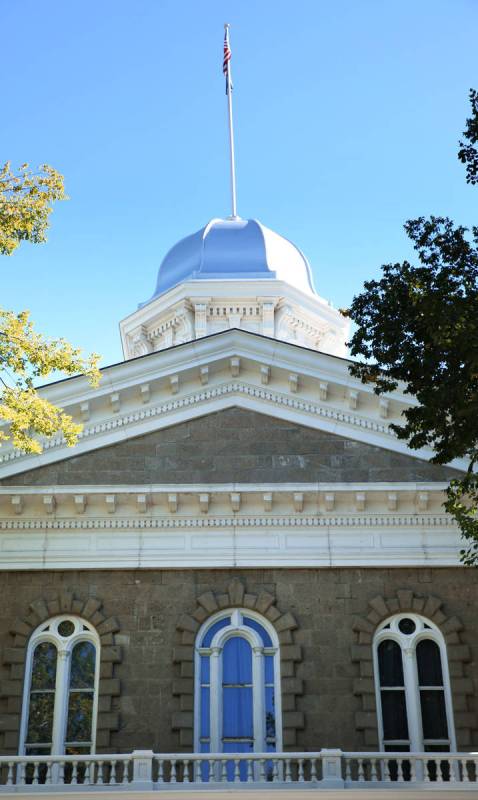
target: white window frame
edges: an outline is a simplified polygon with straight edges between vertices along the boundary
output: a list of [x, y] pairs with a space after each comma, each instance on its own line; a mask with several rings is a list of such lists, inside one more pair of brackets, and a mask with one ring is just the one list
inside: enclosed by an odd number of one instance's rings
[[[227, 640], [233, 637], [240, 636], [250, 643], [252, 649], [253, 705], [253, 720], [254, 752], [266, 752], [265, 717], [265, 689], [263, 656], [268, 655], [273, 656], [274, 674], [275, 733], [277, 753], [282, 751], [282, 709], [281, 705], [280, 648], [277, 633], [271, 624], [261, 614], [245, 608], [228, 608], [220, 611], [208, 618], [198, 631], [195, 646], [194, 739], [195, 752], [200, 752], [201, 714], [201, 677], [200, 660], [203, 655], [210, 655], [210, 753], [221, 752], [222, 729], [222, 651]], [[232, 623], [216, 632], [209, 647], [200, 647], [200, 643], [209, 628], [218, 621], [230, 615]], [[242, 616], [246, 616], [258, 622], [270, 636], [273, 647], [265, 647], [258, 633], [242, 623]]]
[[[410, 748], [410, 752], [424, 752], [423, 730], [420, 701], [420, 691], [416, 655], [416, 647], [420, 641], [428, 639], [436, 643], [439, 647], [441, 663], [450, 752], [456, 751], [456, 741], [447, 652], [445, 640], [439, 628], [430, 620], [418, 614], [412, 613], [401, 613], [389, 617], [381, 623], [374, 635], [373, 646], [373, 660], [380, 749], [384, 750], [383, 716], [381, 701], [381, 691], [378, 654], [378, 647], [382, 641], [391, 640], [398, 643], [402, 656], [404, 686]], [[410, 635], [403, 634], [398, 626], [402, 619], [411, 619], [415, 624], [415, 631]]]
[[[26, 750], [33, 660], [34, 651], [40, 643], [49, 642], [55, 645], [57, 649], [56, 676], [54, 695], [53, 723], [51, 755], [64, 755], [70, 683], [70, 665], [72, 651], [79, 642], [86, 641], [91, 642], [96, 648], [92, 719], [92, 732], [90, 752], [95, 753], [100, 663], [100, 641], [97, 632], [89, 622], [80, 617], [69, 615], [58, 615], [43, 622], [33, 633], [28, 643], [26, 659], [20, 734], [19, 754], [24, 755]], [[76, 628], [69, 637], [63, 637], [58, 632], [58, 626], [65, 621], [71, 621]]]

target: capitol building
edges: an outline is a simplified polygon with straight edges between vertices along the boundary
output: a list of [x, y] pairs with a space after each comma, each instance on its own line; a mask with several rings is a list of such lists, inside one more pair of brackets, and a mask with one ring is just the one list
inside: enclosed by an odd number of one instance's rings
[[477, 577], [459, 564], [460, 536], [442, 505], [447, 482], [467, 466], [459, 461], [444, 467], [430, 464], [431, 451], [411, 451], [390, 429], [413, 400], [401, 390], [381, 397], [349, 374], [347, 320], [320, 296], [320, 265], [316, 290], [307, 258], [296, 245], [258, 221], [236, 217], [214, 219], [170, 248], [159, 267], [154, 293], [119, 323], [125, 360], [104, 368], [96, 389], [82, 375], [46, 386], [41, 393], [85, 426], [73, 451], [59, 436], [46, 441], [40, 456], [0, 449], [1, 712], [0, 717], [0, 796], [64, 796], [77, 791], [134, 798], [161, 790], [166, 798], [185, 793], [226, 798], [231, 790], [250, 798], [280, 790], [286, 800], [307, 790], [315, 796], [416, 797], [420, 791], [451, 798], [477, 784]]

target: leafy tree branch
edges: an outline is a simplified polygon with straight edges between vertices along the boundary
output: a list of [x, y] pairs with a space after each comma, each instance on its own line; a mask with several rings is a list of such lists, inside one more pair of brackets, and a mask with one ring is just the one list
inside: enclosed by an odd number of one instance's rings
[[[54, 372], [69, 375], [84, 373], [94, 386], [99, 382], [98, 355], [94, 354], [84, 359], [80, 350], [63, 339], [49, 340], [36, 331], [27, 311], [17, 313], [0, 309], [0, 423], [5, 423], [0, 432], [0, 443], [10, 440], [15, 447], [30, 453], [39, 453], [42, 449], [41, 439], [60, 432], [69, 446], [75, 444], [83, 426], [74, 423], [71, 417], [38, 393], [34, 387], [34, 379], [47, 377]], [[11, 255], [23, 240], [36, 243], [45, 241], [53, 201], [66, 198], [62, 176], [50, 166], [44, 165], [34, 174], [25, 163], [15, 174], [8, 163], [0, 170], [0, 254]]]
[[[346, 313], [358, 326], [350, 343], [351, 355], [362, 359], [350, 367], [351, 373], [366, 383], [372, 383], [377, 394], [391, 391], [404, 384], [406, 393], [416, 399], [403, 414], [403, 423], [391, 425], [399, 438], [407, 441], [412, 450], [430, 446], [434, 451], [432, 462], [444, 464], [456, 458], [467, 458], [469, 467], [465, 477], [452, 481], [448, 489], [445, 507], [455, 518], [468, 547], [461, 552], [464, 564], [478, 564], [478, 226], [468, 230], [446, 217], [432, 217], [409, 220], [404, 226], [417, 254], [417, 263], [402, 262], [383, 265], [381, 279], [366, 282], [362, 293], [355, 297]], [[478, 156], [474, 145], [478, 140], [478, 93], [471, 91], [472, 115], [463, 134], [469, 145], [464, 153], [462, 142], [459, 157], [467, 166], [467, 182], [478, 183]]]

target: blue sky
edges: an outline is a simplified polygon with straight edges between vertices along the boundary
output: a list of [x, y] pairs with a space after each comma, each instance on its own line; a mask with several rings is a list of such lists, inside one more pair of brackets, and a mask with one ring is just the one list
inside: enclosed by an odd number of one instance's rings
[[345, 306], [366, 280], [378, 275], [381, 264], [411, 256], [402, 222], [415, 215], [445, 214], [466, 225], [476, 222], [476, 192], [465, 184], [463, 168], [456, 159], [457, 142], [468, 114], [468, 89], [478, 85], [476, 53], [477, 0], [295, 0], [42, 0], [0, 0], [3, 57], [1, 157], [14, 165], [50, 163], [64, 174], [70, 200], [55, 207], [47, 245], [23, 245], [11, 258], [1, 258], [0, 306], [17, 310], [30, 309], [39, 329], [52, 336], [64, 336], [83, 348], [103, 353], [103, 365], [122, 359], [117, 322], [152, 294], [160, 261], [170, 246], [214, 217], [229, 214], [226, 105], [221, 67], [224, 21], [231, 23], [237, 158], [238, 213], [257, 219], [296, 242], [310, 259], [318, 292], [338, 306]]

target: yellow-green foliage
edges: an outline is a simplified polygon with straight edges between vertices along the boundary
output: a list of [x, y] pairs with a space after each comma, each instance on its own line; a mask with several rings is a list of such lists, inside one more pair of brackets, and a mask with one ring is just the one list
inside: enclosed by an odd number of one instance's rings
[[11, 255], [22, 241], [45, 242], [50, 212], [52, 211], [52, 201], [66, 199], [63, 176], [48, 165], [42, 165], [36, 173], [31, 171], [28, 164], [23, 164], [16, 173], [12, 171], [8, 161], [0, 170], [0, 254]]
[[0, 433], [0, 439], [11, 438], [14, 446], [28, 452], [41, 452], [41, 445], [38, 436], [48, 437], [60, 431], [69, 447], [75, 443], [82, 426], [74, 423], [70, 416], [38, 394], [33, 385], [34, 377], [45, 377], [56, 371], [69, 375], [83, 372], [94, 386], [99, 383], [98, 354], [93, 354], [85, 359], [78, 348], [74, 348], [64, 339], [48, 340], [35, 331], [28, 312], [15, 313], [0, 310], [0, 364], [4, 369], [4, 375], [14, 377], [14, 386], [5, 385], [0, 396], [0, 419], [9, 423], [9, 433]]
[[[18, 314], [0, 309], [0, 423], [6, 423], [0, 433], [0, 443], [10, 439], [14, 446], [26, 452], [38, 453], [42, 450], [41, 439], [60, 433], [70, 447], [74, 445], [83, 426], [74, 423], [71, 417], [39, 394], [34, 387], [34, 378], [48, 377], [53, 371], [69, 375], [84, 373], [92, 385], [98, 385], [100, 374], [98, 368], [99, 355], [93, 354], [85, 359], [79, 350], [63, 339], [49, 340], [35, 331], [27, 310]], [[37, 173], [32, 173], [26, 164], [22, 165], [17, 173], [13, 173], [8, 162], [0, 171], [0, 254], [11, 255], [22, 241], [44, 242], [53, 200], [66, 199], [62, 175], [48, 165], [42, 165]]]

